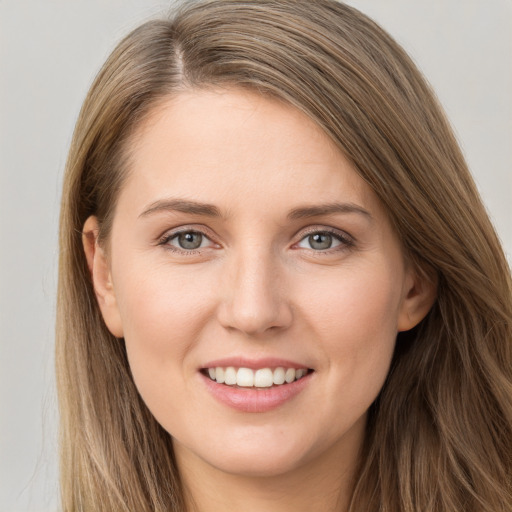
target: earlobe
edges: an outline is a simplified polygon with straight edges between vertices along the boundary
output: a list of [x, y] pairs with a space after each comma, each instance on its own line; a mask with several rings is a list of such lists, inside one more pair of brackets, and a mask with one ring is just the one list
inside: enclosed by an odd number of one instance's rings
[[400, 332], [409, 330], [418, 325], [428, 313], [434, 304], [437, 294], [437, 279], [433, 276], [429, 276], [415, 272], [411, 269], [406, 281], [398, 322], [397, 330]]
[[82, 234], [82, 241], [87, 262], [97, 300], [104, 320], [108, 328], [113, 335], [119, 338], [124, 337], [121, 319], [118, 308], [109, 264], [107, 256], [105, 252], [98, 242], [99, 226], [97, 217], [91, 215], [84, 224]]

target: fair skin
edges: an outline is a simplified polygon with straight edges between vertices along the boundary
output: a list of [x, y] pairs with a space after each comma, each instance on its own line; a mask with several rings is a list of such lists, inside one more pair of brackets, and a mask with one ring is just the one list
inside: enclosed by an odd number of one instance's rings
[[[98, 230], [97, 218], [90, 216], [84, 227], [84, 245], [102, 314], [112, 334], [124, 340], [137, 389], [156, 419], [173, 437], [175, 453], [191, 510], [210, 512], [230, 510], [259, 511], [343, 510], [347, 505], [353, 475], [363, 440], [367, 410], [378, 394], [388, 373], [397, 332], [412, 328], [427, 314], [435, 291], [407, 265], [398, 240], [377, 198], [327, 137], [308, 117], [289, 106], [247, 91], [226, 89], [183, 92], [160, 105], [135, 135], [130, 154], [130, 170], [119, 196], [107, 252], [94, 241]], [[255, 387], [242, 381], [229, 385], [211, 379], [209, 370], [231, 367], [264, 370], [275, 378], [279, 370], [303, 370], [305, 374], [295, 373], [296, 382]]]

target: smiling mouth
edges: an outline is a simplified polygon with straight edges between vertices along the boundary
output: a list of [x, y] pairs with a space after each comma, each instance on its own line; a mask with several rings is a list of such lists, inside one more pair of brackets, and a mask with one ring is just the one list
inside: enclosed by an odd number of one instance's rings
[[218, 383], [233, 387], [246, 388], [270, 388], [274, 386], [280, 386], [292, 383], [302, 378], [314, 370], [306, 368], [298, 368], [300, 369], [279, 367], [275, 368], [262, 368], [255, 370], [249, 368], [228, 366], [230, 367], [215, 367], [202, 369], [201, 372], [212, 380]]

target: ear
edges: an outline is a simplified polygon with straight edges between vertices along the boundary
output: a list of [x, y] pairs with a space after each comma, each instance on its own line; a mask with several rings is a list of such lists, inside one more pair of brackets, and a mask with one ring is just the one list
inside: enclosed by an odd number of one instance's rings
[[401, 306], [398, 319], [398, 332], [407, 331], [419, 324], [431, 309], [436, 299], [437, 293], [437, 279], [432, 271], [432, 275], [428, 275], [424, 272], [409, 267], [405, 272], [407, 272]]
[[91, 215], [84, 224], [82, 234], [82, 241], [97, 300], [104, 320], [110, 332], [118, 338], [124, 337], [122, 323], [118, 308], [108, 259], [103, 249], [98, 243], [99, 226], [97, 217]]

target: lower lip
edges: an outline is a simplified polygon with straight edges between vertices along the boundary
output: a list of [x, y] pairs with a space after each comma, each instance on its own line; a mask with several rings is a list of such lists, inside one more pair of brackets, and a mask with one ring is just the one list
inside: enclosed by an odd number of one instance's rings
[[297, 380], [288, 384], [279, 385], [268, 388], [246, 388], [232, 387], [224, 384], [220, 384], [201, 373], [201, 376], [208, 390], [217, 400], [226, 405], [241, 412], [260, 413], [272, 410], [281, 406], [295, 397], [309, 384], [313, 373], [312, 372]]

